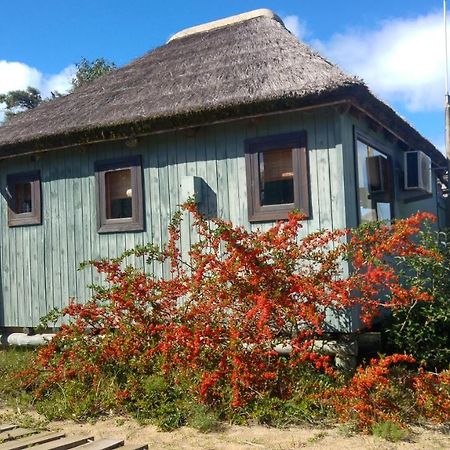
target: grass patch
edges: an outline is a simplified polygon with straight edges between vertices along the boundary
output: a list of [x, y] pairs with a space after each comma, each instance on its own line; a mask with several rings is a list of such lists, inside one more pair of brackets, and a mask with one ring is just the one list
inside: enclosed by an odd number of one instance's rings
[[36, 431], [42, 431], [47, 430], [47, 426], [49, 421], [43, 417], [33, 412], [24, 412], [18, 409], [14, 412], [7, 412], [0, 415], [0, 423], [12, 423], [19, 427], [28, 429], [32, 429]]
[[204, 405], [197, 404], [193, 404], [189, 409], [187, 424], [192, 427], [203, 433], [206, 433], [215, 431], [219, 431], [223, 426], [218, 419], [217, 413], [216, 413], [209, 408]]
[[310, 437], [307, 441], [309, 444], [313, 444], [318, 442], [323, 439], [327, 436], [327, 433], [325, 432], [319, 432], [314, 435], [315, 436]]
[[382, 421], [384, 422], [375, 423], [372, 427], [372, 434], [377, 437], [384, 439], [391, 442], [395, 442], [404, 441], [410, 438], [410, 434], [408, 430], [402, 428], [397, 424], [391, 421]]
[[32, 396], [23, 389], [17, 375], [21, 372], [29, 368], [35, 355], [35, 350], [27, 348], [8, 347], [6, 348], [0, 348], [0, 407], [8, 407], [18, 409], [29, 406], [32, 402]]

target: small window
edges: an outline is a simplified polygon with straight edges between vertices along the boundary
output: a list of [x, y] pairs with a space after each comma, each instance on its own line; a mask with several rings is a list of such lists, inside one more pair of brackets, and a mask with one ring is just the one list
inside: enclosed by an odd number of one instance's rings
[[41, 198], [40, 175], [39, 171], [34, 171], [25, 173], [13, 174], [7, 176], [8, 219], [8, 225], [11, 227], [17, 226], [41, 224]]
[[365, 223], [378, 220], [392, 220], [392, 206], [394, 193], [392, 163], [391, 158], [358, 138], [356, 142], [357, 154], [358, 179], [359, 217], [360, 223]]
[[97, 208], [98, 232], [111, 232], [140, 231], [144, 230], [143, 217], [142, 172], [141, 158], [137, 156], [127, 158], [97, 162], [96, 165], [96, 172], [98, 195]]
[[246, 140], [246, 164], [248, 189], [249, 219], [252, 222], [286, 219], [290, 211], [298, 209], [309, 215], [309, 201], [306, 141], [306, 133], [300, 132], [298, 133], [278, 135], [261, 138]]

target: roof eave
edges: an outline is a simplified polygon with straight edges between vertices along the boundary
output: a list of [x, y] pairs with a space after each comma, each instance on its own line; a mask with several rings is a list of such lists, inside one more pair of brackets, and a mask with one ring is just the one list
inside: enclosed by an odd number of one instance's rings
[[[402, 119], [387, 105], [379, 100], [363, 85], [349, 85], [323, 93], [299, 97], [294, 95], [285, 97], [254, 102], [243, 103], [239, 105], [228, 105], [215, 109], [192, 111], [170, 116], [163, 116], [123, 123], [80, 130], [73, 130], [66, 133], [40, 137], [36, 139], [22, 142], [0, 145], [0, 159], [82, 145], [88, 145], [100, 142], [122, 140], [154, 134], [195, 127], [216, 123], [296, 110], [309, 109], [339, 103], [348, 103], [357, 108], [410, 148], [416, 148], [419, 142], [419, 149], [424, 151], [439, 165], [445, 166], [446, 161], [444, 155], [407, 123]], [[392, 120], [379, 119], [381, 114]]]
[[297, 109], [303, 109], [322, 106], [331, 103], [341, 102], [344, 100], [334, 93], [327, 95], [312, 95], [303, 97], [291, 96], [254, 102], [243, 103], [238, 105], [226, 105], [219, 108], [204, 110], [188, 111], [180, 114], [150, 118], [129, 122], [107, 125], [79, 130], [71, 130], [66, 133], [42, 136], [35, 139], [0, 145], [0, 159], [41, 152], [51, 151], [59, 149], [81, 145], [87, 145], [101, 142], [127, 139], [131, 137], [136, 137], [207, 125], [227, 121], [241, 119]]

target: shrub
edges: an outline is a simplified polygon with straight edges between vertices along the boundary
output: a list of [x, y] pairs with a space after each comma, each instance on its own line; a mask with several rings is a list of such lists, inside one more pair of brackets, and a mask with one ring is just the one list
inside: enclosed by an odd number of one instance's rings
[[434, 302], [421, 302], [417, 300], [405, 307], [394, 310], [390, 320], [386, 324], [385, 330], [390, 348], [394, 351], [411, 354], [419, 361], [431, 369], [437, 368], [441, 369], [450, 368], [450, 243], [449, 236], [444, 233], [437, 233], [427, 229], [419, 233], [419, 241], [422, 246], [438, 255], [438, 258], [424, 258], [417, 256], [406, 258], [400, 258], [400, 264], [402, 268], [402, 275], [407, 283], [415, 285], [420, 284], [422, 289], [434, 298]]
[[341, 388], [330, 391], [329, 395], [334, 409], [342, 421], [354, 423], [358, 429], [368, 431], [382, 424], [394, 424], [402, 429], [405, 423], [426, 419], [430, 419], [437, 422], [447, 422], [450, 418], [450, 371], [445, 371], [438, 374], [429, 373], [415, 367], [416, 363], [415, 359], [408, 355], [395, 354], [389, 356], [371, 360], [369, 365], [365, 367], [359, 367], [355, 375]]
[[[298, 239], [303, 215], [293, 212], [287, 221], [278, 223], [266, 231], [249, 231], [219, 219], [208, 221], [198, 213], [192, 202], [182, 207], [192, 214], [198, 239], [184, 260], [179, 246], [181, 213], [175, 216], [169, 228], [169, 242], [161, 249], [149, 244], [126, 252], [119, 258], [89, 262], [106, 277], [106, 286], [96, 286], [94, 296], [85, 304], [73, 303], [63, 310], [69, 321], [40, 353], [26, 381], [33, 388], [36, 397], [43, 403], [63, 386], [78, 382], [88, 392], [95, 392], [100, 380], [111, 378], [119, 408], [126, 408], [142, 418], [152, 420], [167, 430], [190, 420], [186, 405], [199, 403], [214, 411], [223, 411], [222, 418], [246, 417], [253, 408], [259, 420], [269, 422], [279, 420], [267, 416], [266, 404], [278, 405], [279, 400], [291, 400], [281, 409], [291, 408], [299, 416], [310, 417], [312, 410], [319, 411], [316, 394], [309, 392], [303, 398], [295, 395], [303, 389], [299, 385], [299, 374], [320, 371], [330, 378], [334, 373], [328, 357], [313, 350], [313, 339], [324, 335], [326, 311], [331, 309], [338, 313], [357, 305], [367, 327], [384, 307], [393, 309], [410, 305], [416, 300], [427, 302], [432, 298], [419, 284], [405, 283], [396, 272], [396, 257], [440, 258], [436, 252], [413, 241], [424, 219], [432, 217], [423, 213], [391, 224], [379, 224], [352, 232], [323, 230]], [[148, 265], [161, 264], [169, 267], [171, 276], [159, 277], [125, 264], [127, 256], [146, 257]], [[292, 351], [289, 357], [282, 357], [273, 349], [276, 344], [291, 345]], [[96, 413], [106, 406], [96, 399], [91, 405]], [[350, 275], [344, 276], [344, 260], [351, 265]]]

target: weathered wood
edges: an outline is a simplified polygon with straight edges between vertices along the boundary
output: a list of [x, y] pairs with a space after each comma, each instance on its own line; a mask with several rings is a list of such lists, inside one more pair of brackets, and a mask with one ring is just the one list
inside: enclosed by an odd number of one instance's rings
[[45, 443], [33, 446], [33, 450], [67, 450], [76, 447], [94, 440], [92, 436], [87, 437], [83, 437], [77, 436], [79, 437], [68, 437]]
[[85, 444], [78, 447], [77, 446], [77, 450], [109, 450], [114, 449], [120, 447], [122, 447], [124, 443], [124, 440], [116, 439], [102, 439], [97, 441], [96, 441]]
[[310, 219], [305, 224], [305, 234], [320, 229], [319, 197], [318, 185], [320, 176], [317, 171], [317, 145], [316, 125], [315, 116], [309, 114], [305, 119], [305, 125], [308, 154], [309, 166], [309, 176], [311, 209], [310, 213], [311, 213]]
[[10, 430], [1, 432], [0, 435], [0, 442], [4, 442], [12, 439], [16, 439], [25, 436], [36, 433], [36, 431], [30, 429], [22, 428], [18, 427]]
[[218, 212], [219, 217], [228, 220], [230, 219], [230, 201], [228, 185], [229, 181], [227, 158], [227, 153], [224, 128], [221, 127], [216, 130], [216, 139], [215, 144], [216, 148], [217, 168], [217, 182], [218, 188], [217, 192]]
[[119, 448], [122, 450], [147, 450], [148, 448], [148, 444], [129, 444], [124, 446]]
[[328, 143], [327, 116], [316, 116], [316, 151], [317, 157], [316, 164], [317, 164], [316, 168], [318, 176], [318, 189], [319, 211], [319, 218], [320, 228], [332, 229], [331, 201], [330, 180], [329, 149]]
[[6, 431], [11, 430], [17, 427], [16, 425], [12, 424], [0, 424], [0, 432], [2, 432]]
[[333, 229], [341, 229], [347, 227], [346, 218], [346, 213], [347, 207], [345, 193], [345, 176], [344, 174], [346, 169], [344, 161], [344, 149], [342, 144], [341, 127], [340, 117], [335, 113], [332, 118], [328, 123], [329, 147], [330, 180], [331, 205], [333, 222]]
[[77, 285], [76, 275], [77, 271], [76, 254], [76, 246], [75, 241], [77, 231], [75, 227], [75, 218], [77, 210], [77, 201], [74, 196], [74, 191], [77, 184], [76, 181], [79, 177], [79, 170], [77, 174], [73, 158], [64, 160], [65, 175], [66, 177], [64, 185], [65, 195], [65, 204], [71, 204], [72, 208], [65, 208], [65, 215], [67, 251], [67, 291], [66, 289], [67, 298], [71, 298], [76, 297]]
[[45, 443], [59, 439], [65, 437], [65, 432], [44, 432], [20, 439], [16, 439], [2, 444], [0, 444], [0, 450], [20, 450], [32, 446]]

